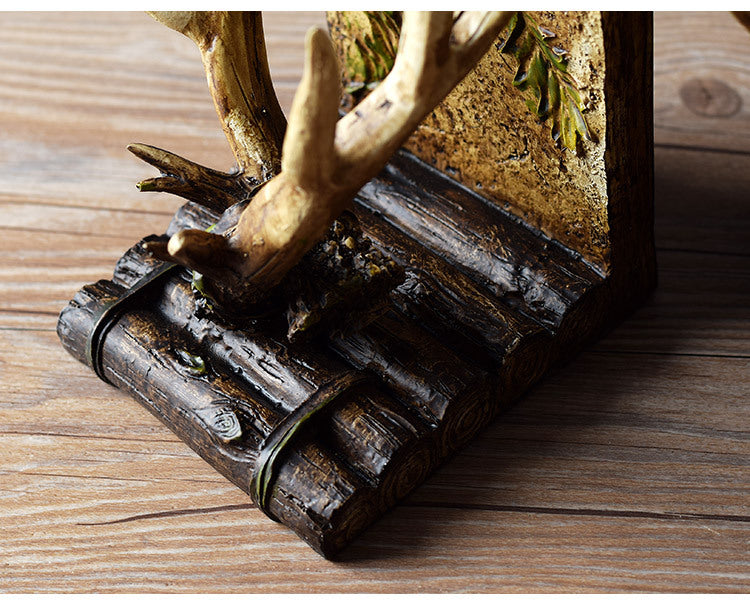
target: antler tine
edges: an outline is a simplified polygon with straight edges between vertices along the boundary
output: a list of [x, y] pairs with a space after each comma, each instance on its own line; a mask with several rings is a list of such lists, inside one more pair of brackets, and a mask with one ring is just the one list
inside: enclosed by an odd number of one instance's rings
[[204, 273], [209, 269], [215, 272], [231, 268], [231, 262], [235, 258], [226, 237], [199, 230], [188, 229], [179, 232], [171, 237], [167, 246], [167, 250], [173, 261]]
[[[363, 183], [376, 174], [388, 158], [405, 140], [421, 121], [473, 67], [502, 29], [511, 19], [513, 11], [481, 13], [462, 13], [453, 27], [453, 14], [449, 12], [404, 12], [399, 49], [392, 71], [374, 91], [338, 124], [335, 145], [342, 160], [342, 175]], [[450, 43], [451, 33], [455, 43]]]
[[[270, 181], [241, 216], [237, 228], [238, 234], [234, 239], [198, 230], [183, 230], [172, 236], [166, 249], [169, 260], [214, 277], [220, 270], [236, 285], [230, 271], [240, 271], [244, 277], [252, 277], [259, 282], [255, 286], [264, 289], [262, 281], [276, 277], [272, 256], [280, 252], [299, 253], [299, 239], [316, 239], [323, 235], [333, 218], [325, 202], [317, 201], [326, 184], [330, 184], [335, 158], [333, 143], [338, 114], [340, 87], [338, 64], [330, 41], [326, 33], [318, 28], [311, 28], [306, 37], [304, 73], [293, 102], [289, 124], [285, 137], [282, 164], [282, 175]], [[308, 219], [307, 227], [299, 227], [299, 221], [311, 212], [320, 213], [319, 219]], [[252, 260], [260, 252], [266, 260]], [[292, 266], [283, 261], [283, 270]], [[301, 189], [314, 193], [300, 193]]]
[[453, 29], [453, 35], [455, 46], [453, 50], [459, 62], [471, 68], [479, 60], [486, 50], [486, 45], [497, 37], [499, 31], [509, 23], [514, 11], [492, 11], [488, 12], [478, 11], [465, 11], [458, 18]]
[[430, 93], [434, 87], [434, 80], [438, 77], [444, 77], [451, 74], [438, 73], [438, 69], [447, 63], [450, 51], [449, 42], [453, 25], [453, 16], [451, 12], [437, 11], [433, 12], [404, 12], [398, 51], [392, 73], [388, 76], [393, 80], [399, 80], [399, 103], [403, 106], [410, 102], [418, 102], [424, 100], [425, 93]]
[[294, 179], [302, 188], [317, 189], [325, 182], [330, 181], [335, 160], [333, 146], [341, 91], [338, 64], [330, 41], [326, 33], [320, 28], [310, 28], [305, 39], [305, 64], [303, 76], [293, 101], [282, 153], [282, 171]]

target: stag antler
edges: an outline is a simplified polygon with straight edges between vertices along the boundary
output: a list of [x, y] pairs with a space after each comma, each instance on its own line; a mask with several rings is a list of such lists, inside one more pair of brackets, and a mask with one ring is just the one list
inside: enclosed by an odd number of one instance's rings
[[127, 148], [141, 159], [161, 170], [162, 176], [145, 180], [137, 184], [140, 191], [166, 191], [205, 205], [214, 210], [221, 211], [248, 196], [253, 188], [280, 171], [281, 151], [286, 121], [274, 91], [268, 66], [260, 12], [183, 12], [150, 12], [155, 19], [192, 39], [200, 49], [211, 94], [224, 131], [238, 165], [238, 173], [226, 174], [197, 164], [167, 151], [143, 144], [132, 144]]
[[[339, 70], [329, 37], [320, 29], [309, 30], [305, 41], [305, 71], [293, 103], [283, 146], [280, 173], [265, 184], [235, 222], [222, 235], [186, 229], [174, 235], [166, 247], [152, 247], [156, 255], [201, 272], [213, 296], [226, 303], [255, 302], [274, 287], [314, 244], [323, 237], [333, 220], [350, 204], [357, 191], [380, 170], [422, 120], [474, 66], [512, 16], [512, 12], [477, 13], [417, 12], [405, 13], [397, 57], [390, 75], [353, 111], [338, 121], [340, 93]], [[176, 22], [160, 17], [174, 28], [187, 33], [201, 46], [208, 71], [211, 64], [203, 32], [208, 19], [182, 16]], [[230, 140], [238, 132], [224, 126]]]

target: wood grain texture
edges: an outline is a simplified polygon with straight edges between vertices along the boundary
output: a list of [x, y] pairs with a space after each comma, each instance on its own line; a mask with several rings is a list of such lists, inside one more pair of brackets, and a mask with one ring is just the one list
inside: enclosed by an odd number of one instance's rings
[[750, 34], [729, 12], [663, 12], [655, 14], [655, 91], [655, 139], [657, 144], [686, 145], [716, 150], [730, 150], [736, 152], [750, 152]]
[[[0, 248], [0, 380], [0, 591], [255, 591], [259, 592], [348, 591], [743, 591], [747, 589], [750, 473], [747, 394], [750, 387], [750, 244], [747, 237], [750, 158], [738, 153], [728, 132], [710, 152], [692, 148], [701, 131], [664, 139], [663, 114], [656, 110], [656, 214], [660, 285], [650, 302], [606, 338], [535, 388], [524, 400], [357, 541], [339, 563], [326, 563], [292, 533], [252, 509], [245, 495], [208, 466], [132, 399], [104, 384], [63, 351], [54, 332], [57, 313], [83, 283], [109, 276], [115, 261], [141, 235], [164, 230], [180, 200], [137, 193], [133, 183], [153, 174], [123, 149], [132, 140], [160, 144], [220, 170], [232, 162], [206, 90], [198, 54], [191, 43], [140, 14], [5, 14], [0, 21], [0, 198], [4, 204]], [[286, 109], [301, 69], [302, 32], [324, 15], [270, 14], [266, 21], [271, 67]], [[660, 59], [685, 48], [685, 33], [669, 24], [679, 13], [655, 18], [656, 107], [662, 104]], [[709, 15], [716, 52], [730, 51], [721, 40], [730, 15]]]

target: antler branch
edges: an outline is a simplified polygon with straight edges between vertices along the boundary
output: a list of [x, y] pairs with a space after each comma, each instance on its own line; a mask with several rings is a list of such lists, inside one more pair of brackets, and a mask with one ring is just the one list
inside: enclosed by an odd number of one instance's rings
[[190, 38], [199, 47], [210, 91], [225, 134], [241, 171], [262, 181], [279, 170], [282, 143], [286, 121], [273, 89], [265, 47], [261, 13], [257, 11], [237, 12], [209, 11], [181, 11], [177, 12], [149, 12], [156, 20]]
[[[305, 72], [294, 101], [284, 142], [280, 173], [261, 188], [234, 225], [225, 225], [223, 235], [184, 230], [173, 236], [166, 248], [170, 259], [205, 274], [204, 281], [217, 301], [230, 305], [255, 302], [276, 285], [313, 245], [324, 236], [332, 221], [349, 205], [359, 189], [380, 170], [422, 120], [474, 66], [512, 16], [512, 12], [472, 13], [418, 12], [405, 13], [398, 53], [391, 73], [356, 109], [337, 122], [337, 111], [340, 97], [338, 68], [330, 40], [322, 30], [314, 29], [307, 34], [305, 45]], [[191, 19], [181, 19], [176, 25], [195, 39], [203, 39], [194, 33]]]
[[254, 187], [276, 174], [281, 166], [281, 150], [286, 122], [272, 87], [263, 36], [262, 19], [260, 12], [182, 12], [150, 12], [156, 20], [192, 39], [200, 49], [211, 94], [224, 131], [237, 162], [238, 171], [230, 173], [223, 173], [200, 165], [167, 151], [144, 144], [132, 144], [127, 148], [135, 155], [158, 168], [163, 175], [138, 183], [139, 191], [155, 191], [175, 194], [220, 212], [232, 205], [247, 198]]
[[159, 169], [165, 175], [144, 180], [137, 184], [139, 191], [155, 191], [168, 192], [199, 203], [220, 213], [242, 198], [249, 195], [254, 186], [241, 173], [229, 174], [214, 170], [195, 163], [165, 150], [144, 144], [130, 144], [127, 149], [141, 159]]
[[405, 12], [399, 48], [393, 69], [381, 84], [350, 113], [339, 122], [336, 135], [336, 147], [342, 162], [341, 173], [347, 173], [361, 185], [375, 175], [418, 125], [475, 65], [512, 16], [513, 12], [462, 12], [455, 22], [452, 12]]

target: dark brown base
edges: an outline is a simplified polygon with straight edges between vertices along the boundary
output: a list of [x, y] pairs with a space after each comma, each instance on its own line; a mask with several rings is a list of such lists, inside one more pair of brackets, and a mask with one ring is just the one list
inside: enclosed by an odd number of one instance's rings
[[[216, 469], [256, 499], [254, 473], [266, 439], [290, 421], [287, 415], [337, 390], [328, 407], [283, 449], [271, 474], [266, 512], [291, 528], [323, 556], [331, 558], [382, 513], [417, 486], [446, 457], [464, 444], [556, 363], [612, 325], [644, 298], [653, 285], [655, 268], [652, 263], [627, 286], [601, 274], [561, 245], [547, 238], [403, 152], [358, 195], [355, 210], [366, 236], [406, 269], [406, 281], [390, 294], [390, 308], [360, 330], [289, 344], [284, 327], [272, 320], [252, 320], [239, 329], [215, 321], [202, 309], [185, 270], [175, 269], [113, 323], [102, 343], [102, 372], [110, 382], [134, 396]], [[139, 243], [119, 261], [112, 279], [84, 287], [61, 313], [57, 331], [66, 349], [86, 363], [86, 344], [100, 308], [161, 263], [146, 256]], [[205, 228], [218, 217], [190, 202], [177, 212], [168, 233], [189, 227]]]

